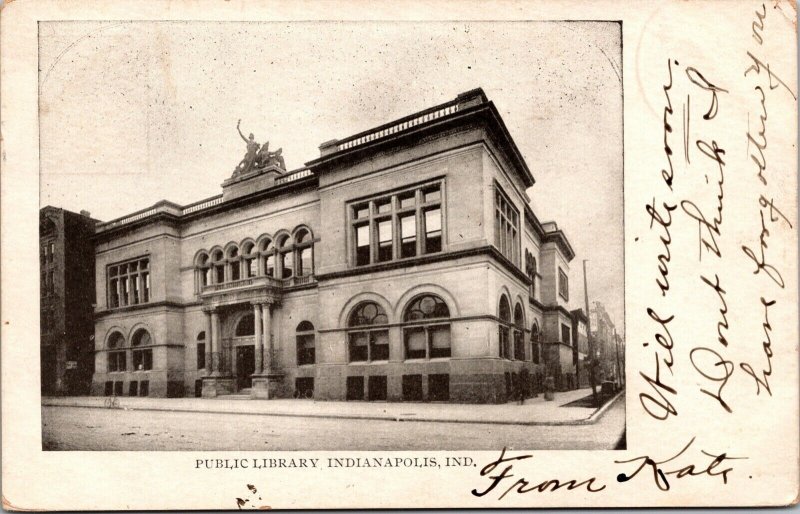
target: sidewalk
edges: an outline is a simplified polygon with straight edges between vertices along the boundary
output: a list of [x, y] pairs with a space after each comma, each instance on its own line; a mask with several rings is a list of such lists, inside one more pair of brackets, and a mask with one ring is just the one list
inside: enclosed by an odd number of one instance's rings
[[[413, 421], [531, 425], [584, 425], [596, 423], [613, 403], [624, 400], [624, 390], [599, 409], [561, 406], [591, 394], [591, 389], [585, 388], [572, 391], [556, 393], [554, 401], [545, 401], [542, 396], [527, 400], [523, 406], [515, 402], [497, 405], [475, 404], [320, 401], [291, 399], [255, 400], [243, 400], [221, 397], [214, 399], [190, 398], [155, 398], [117, 397], [119, 408], [126, 410], [140, 410], [186, 412], [202, 412], [232, 414], [257, 414], [271, 416], [280, 416]], [[46, 397], [42, 399], [42, 406], [105, 408], [107, 397]]]

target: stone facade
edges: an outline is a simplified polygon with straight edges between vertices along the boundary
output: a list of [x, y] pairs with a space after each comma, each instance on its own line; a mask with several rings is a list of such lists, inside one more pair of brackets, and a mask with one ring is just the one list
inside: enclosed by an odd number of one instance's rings
[[276, 166], [244, 171], [223, 182], [223, 194], [185, 207], [166, 202], [99, 226], [95, 240], [97, 303], [95, 314], [96, 369], [92, 393], [211, 397], [241, 393], [260, 398], [300, 396], [324, 400], [392, 400], [496, 403], [537, 391], [547, 373], [547, 347], [565, 342], [572, 362], [571, 342], [561, 341], [560, 324], [573, 325], [568, 303], [569, 263], [575, 255], [566, 237], [554, 222], [542, 224], [530, 207], [526, 191], [535, 181], [494, 106], [479, 89], [451, 101], [355, 136], [322, 143], [320, 157], [289, 173]]

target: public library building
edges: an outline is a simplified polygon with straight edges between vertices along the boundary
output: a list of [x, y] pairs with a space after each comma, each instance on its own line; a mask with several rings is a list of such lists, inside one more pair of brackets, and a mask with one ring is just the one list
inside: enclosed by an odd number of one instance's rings
[[538, 390], [547, 371], [546, 356], [551, 345], [572, 347], [573, 314], [568, 310], [569, 264], [575, 255], [564, 233], [552, 222], [540, 223], [525, 192], [535, 181], [494, 105], [479, 88], [442, 104], [356, 135], [320, 145], [320, 156], [295, 171], [286, 171], [282, 156], [245, 137], [248, 152], [231, 177], [222, 182], [222, 194], [184, 207], [164, 200], [145, 210], [97, 226], [94, 238], [96, 263], [95, 356], [92, 394], [172, 397], [242, 395], [258, 398], [300, 397], [321, 400], [435, 401], [497, 403]]

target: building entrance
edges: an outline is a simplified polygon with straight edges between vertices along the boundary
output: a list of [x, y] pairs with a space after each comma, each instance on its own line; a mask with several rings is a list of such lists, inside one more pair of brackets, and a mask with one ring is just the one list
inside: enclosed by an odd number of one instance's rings
[[237, 390], [248, 388], [252, 387], [252, 381], [251, 376], [255, 370], [255, 353], [253, 345], [236, 346], [236, 370]]

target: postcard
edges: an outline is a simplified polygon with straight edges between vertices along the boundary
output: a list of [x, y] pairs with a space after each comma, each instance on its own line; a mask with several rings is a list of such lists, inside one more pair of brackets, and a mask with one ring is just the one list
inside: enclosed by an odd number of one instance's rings
[[800, 476], [798, 392], [797, 14], [794, 2], [446, 1], [442, 2], [20, 1], [6, 3], [0, 16], [2, 119], [2, 349], [3, 507], [9, 510], [187, 510], [775, 506], [797, 504]]

